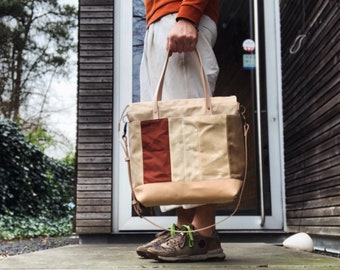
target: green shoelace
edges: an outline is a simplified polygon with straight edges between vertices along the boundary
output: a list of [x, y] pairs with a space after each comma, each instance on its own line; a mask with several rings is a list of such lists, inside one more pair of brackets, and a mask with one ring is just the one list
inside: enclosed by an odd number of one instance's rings
[[191, 229], [192, 228], [188, 225], [184, 225], [181, 227], [183, 227], [189, 232], [185, 233], [187, 232], [183, 232], [179, 233], [183, 236], [185, 234], [189, 235], [188, 236], [189, 241], [188, 242], [189, 247], [192, 248], [194, 245], [194, 240], [193, 235]]
[[177, 233], [175, 231], [177, 230], [177, 226], [174, 224], [173, 223], [170, 227], [170, 236], [172, 237]]

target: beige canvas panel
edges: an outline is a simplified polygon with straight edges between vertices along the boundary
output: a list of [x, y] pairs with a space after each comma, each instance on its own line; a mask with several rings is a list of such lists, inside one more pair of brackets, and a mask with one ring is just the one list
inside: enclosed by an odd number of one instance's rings
[[129, 139], [130, 157], [131, 175], [133, 186], [134, 187], [145, 184], [144, 183], [143, 178], [144, 173], [143, 172], [143, 154], [140, 122], [136, 121], [129, 124]]
[[[188, 116], [197, 115], [206, 115], [205, 106], [206, 98], [197, 98], [193, 99], [172, 100], [164, 101], [158, 101], [159, 114], [159, 118], [171, 118]], [[237, 101], [236, 96], [230, 96], [226, 97], [211, 97], [212, 107], [212, 114], [216, 115], [221, 114], [225, 114], [238, 115], [239, 108], [239, 104]], [[129, 108], [127, 112], [127, 116], [130, 122], [136, 121], [140, 121], [153, 119], [153, 102], [144, 102], [142, 103], [133, 103], [129, 104]]]

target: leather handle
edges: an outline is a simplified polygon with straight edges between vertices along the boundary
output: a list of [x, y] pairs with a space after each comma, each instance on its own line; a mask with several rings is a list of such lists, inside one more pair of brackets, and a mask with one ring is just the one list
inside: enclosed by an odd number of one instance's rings
[[[155, 119], [159, 119], [159, 109], [158, 102], [162, 100], [162, 97], [164, 81], [166, 70], [167, 69], [169, 60], [173, 52], [169, 51], [166, 58], [162, 71], [160, 79], [158, 83], [153, 102], [153, 118]], [[194, 51], [196, 55], [198, 60], [198, 64], [200, 65], [200, 75], [203, 88], [203, 90], [205, 98], [205, 110], [206, 114], [211, 115], [212, 113], [211, 98], [211, 94], [204, 70], [201, 58], [197, 49], [196, 47]]]

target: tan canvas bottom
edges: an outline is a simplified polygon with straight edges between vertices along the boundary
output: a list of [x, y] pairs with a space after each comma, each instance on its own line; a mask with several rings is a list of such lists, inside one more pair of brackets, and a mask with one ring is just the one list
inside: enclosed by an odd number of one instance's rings
[[205, 180], [189, 182], [178, 182], [156, 183], [138, 186], [133, 190], [138, 201], [143, 202], [143, 205], [147, 207], [158, 205], [181, 204], [221, 204], [233, 201], [239, 192], [243, 181], [235, 179], [226, 179], [222, 180]]

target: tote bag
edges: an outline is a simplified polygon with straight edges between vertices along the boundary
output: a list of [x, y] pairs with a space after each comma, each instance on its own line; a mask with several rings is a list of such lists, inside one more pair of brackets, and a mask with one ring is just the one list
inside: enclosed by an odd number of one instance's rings
[[153, 101], [133, 103], [129, 104], [122, 115], [122, 119], [126, 119], [123, 137], [123, 145], [125, 152], [133, 198], [133, 204], [141, 204], [146, 207], [165, 205], [198, 204], [221, 204], [233, 201], [240, 192], [246, 174], [246, 135], [248, 128], [236, 96], [220, 97], [211, 97], [205, 74], [199, 54], [196, 50], [204, 94], [204, 98], [182, 99], [162, 101], [163, 84], [170, 54], [167, 56]]

